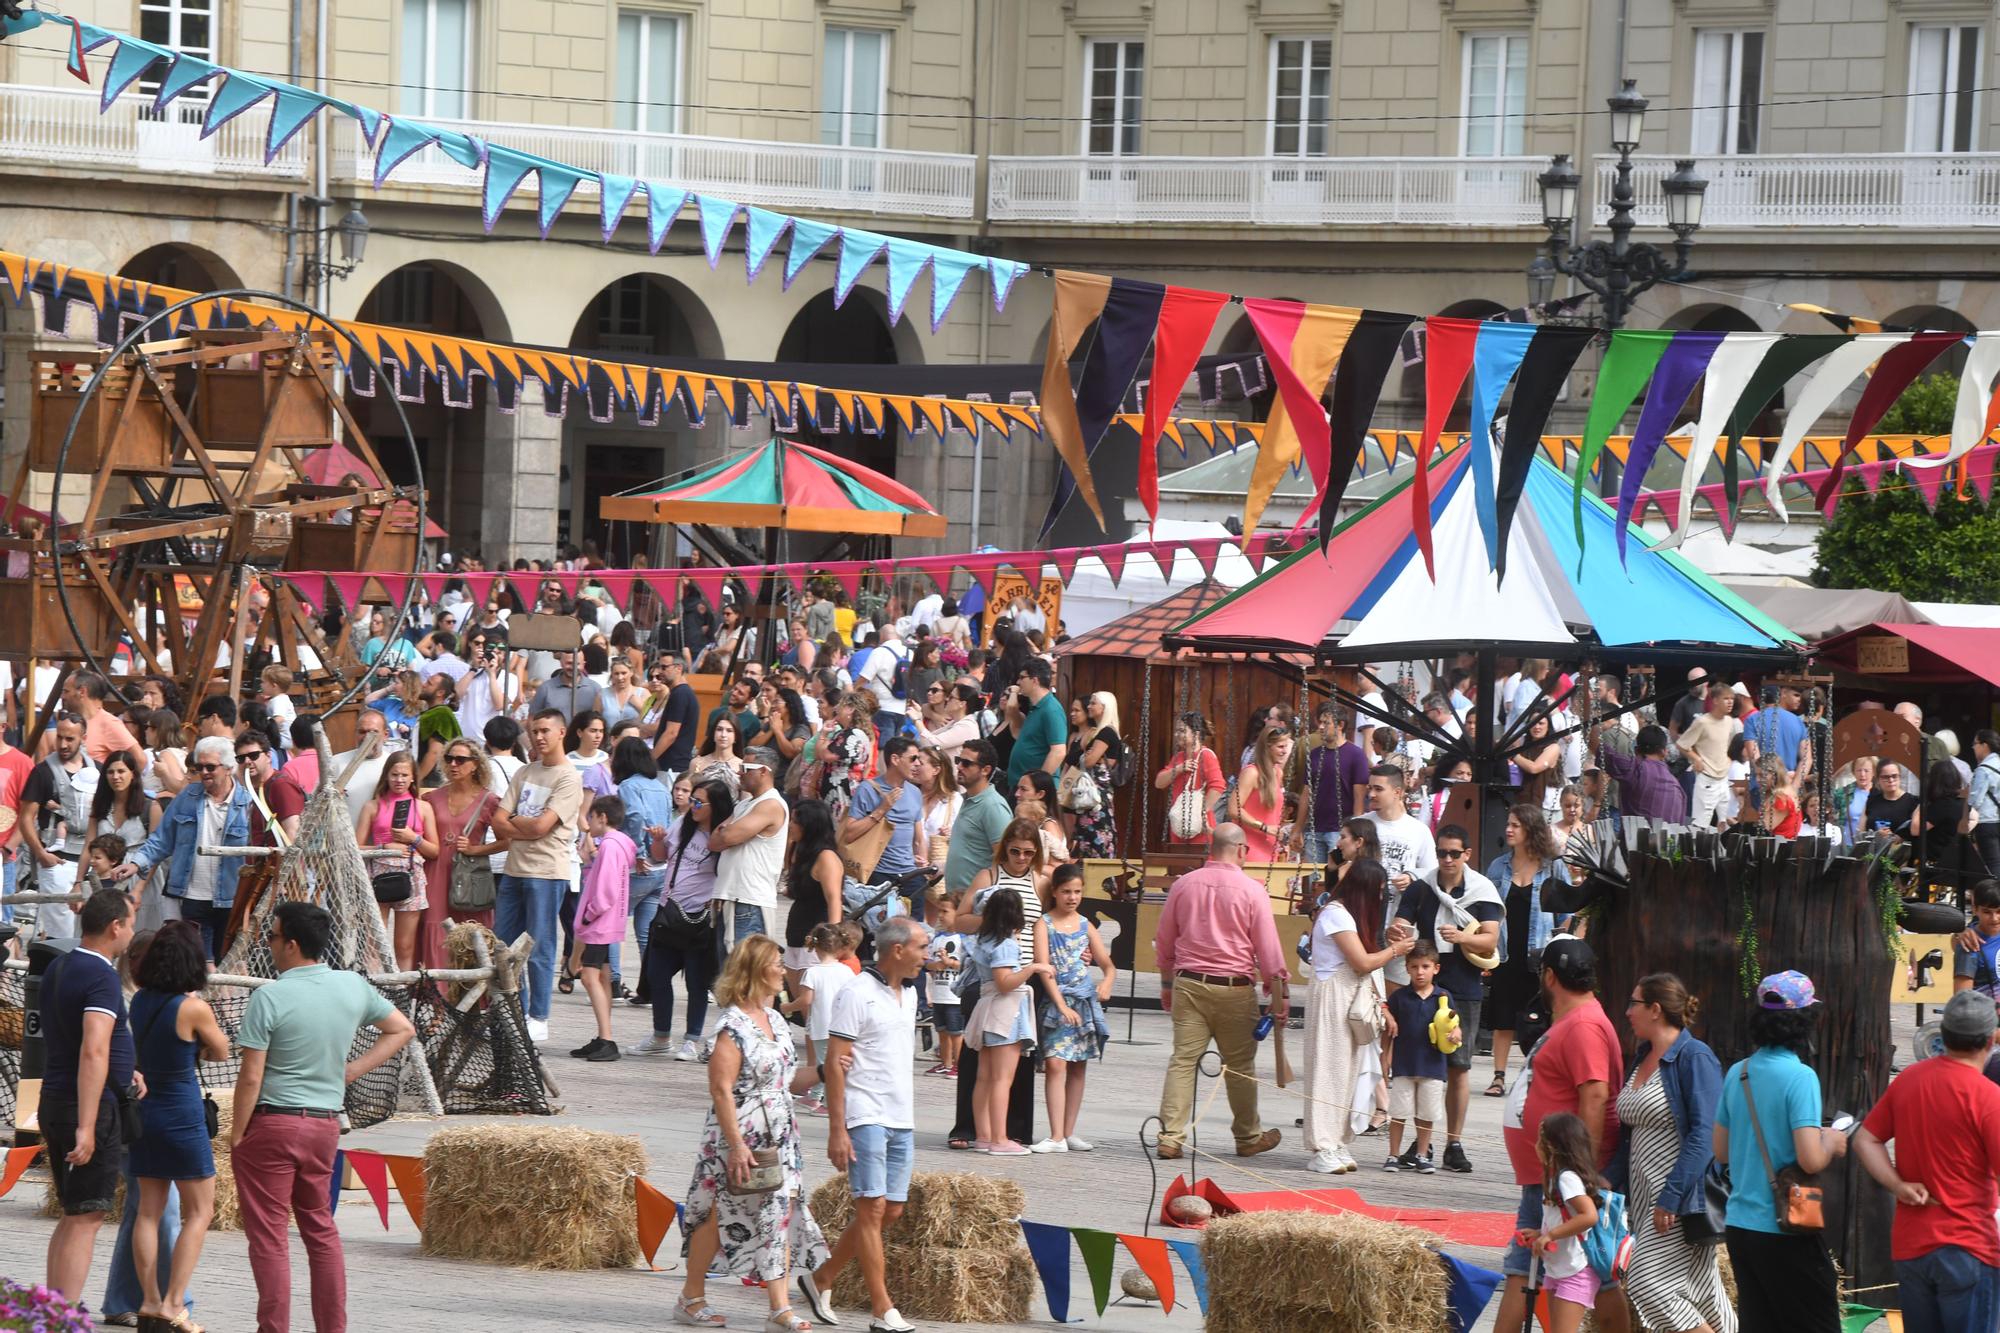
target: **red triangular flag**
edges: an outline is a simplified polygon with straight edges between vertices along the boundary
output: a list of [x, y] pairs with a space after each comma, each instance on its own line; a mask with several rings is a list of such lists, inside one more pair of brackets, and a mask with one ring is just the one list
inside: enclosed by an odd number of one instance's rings
[[656, 1254], [676, 1216], [676, 1206], [670, 1198], [642, 1178], [636, 1178], [634, 1183], [638, 1239], [649, 1266], [657, 1267], [654, 1263]]
[[1416, 452], [1412, 497], [1414, 533], [1425, 560], [1427, 573], [1435, 580], [1435, 569], [1431, 533], [1431, 493], [1427, 473], [1438, 438], [1470, 370], [1481, 321], [1450, 317], [1433, 317], [1426, 320], [1425, 349], [1426, 405], [1425, 428]]
[[68, 72], [87, 85], [92, 82], [86, 63], [81, 31], [81, 21], [72, 18], [68, 20], [72, 27], [72, 37], [67, 62]]
[[1140, 1269], [1152, 1282], [1159, 1296], [1163, 1313], [1171, 1313], [1174, 1302], [1175, 1289], [1168, 1247], [1164, 1239], [1120, 1234], [1116, 1237], [1133, 1257]]
[[1167, 420], [1197, 362], [1218, 315], [1229, 298], [1223, 293], [1167, 286], [1161, 306], [1154, 337], [1152, 377], [1146, 387], [1139, 453], [1137, 490], [1150, 522], [1158, 521], [1158, 443]]
[[11, 1190], [27, 1167], [43, 1150], [42, 1144], [32, 1146], [7, 1149], [4, 1171], [0, 1171], [0, 1197], [4, 1197]]
[[709, 566], [687, 571], [687, 576], [700, 591], [711, 607], [719, 615], [723, 602], [723, 591], [728, 580], [728, 571], [717, 567]]
[[1062, 548], [1048, 553], [1050, 561], [1054, 564], [1058, 577], [1066, 588], [1073, 581], [1078, 560], [1084, 552], [1085, 548]]
[[348, 1149], [345, 1154], [348, 1163], [362, 1183], [377, 1206], [385, 1231], [388, 1227], [388, 1180], [386, 1164], [380, 1155], [368, 1150]]
[[326, 581], [340, 601], [344, 610], [350, 615], [357, 613], [362, 604], [362, 592], [369, 580], [369, 575], [357, 573], [329, 573], [324, 575]]
[[426, 1197], [426, 1182], [421, 1158], [415, 1156], [382, 1154], [382, 1159], [386, 1164], [406, 1211], [420, 1232], [423, 1228]]
[[1122, 544], [1111, 544], [1095, 548], [1094, 553], [1104, 564], [1115, 586], [1122, 579], [1127, 557], [1127, 550]]

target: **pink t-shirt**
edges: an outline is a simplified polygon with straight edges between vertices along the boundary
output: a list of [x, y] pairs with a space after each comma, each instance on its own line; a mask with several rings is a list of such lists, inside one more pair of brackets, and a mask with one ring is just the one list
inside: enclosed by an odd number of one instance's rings
[[1616, 1094], [1622, 1083], [1622, 1053], [1617, 1033], [1600, 1004], [1594, 999], [1573, 1010], [1553, 1026], [1532, 1057], [1532, 1077], [1523, 1107], [1521, 1128], [1505, 1127], [1502, 1133], [1519, 1186], [1542, 1184], [1546, 1174], [1534, 1146], [1543, 1118], [1559, 1112], [1577, 1113], [1580, 1087], [1589, 1082], [1605, 1083], [1607, 1095], [1599, 1139], [1600, 1169], [1609, 1164], [1617, 1139]]
[[636, 861], [636, 848], [631, 839], [618, 829], [610, 829], [598, 841], [595, 856], [584, 872], [582, 890], [576, 911], [574, 939], [585, 944], [611, 944], [620, 942], [624, 938], [629, 897], [629, 880]]
[[112, 753], [138, 753], [141, 747], [128, 728], [115, 716], [108, 711], [101, 709], [85, 723], [84, 749], [93, 761], [101, 766]]

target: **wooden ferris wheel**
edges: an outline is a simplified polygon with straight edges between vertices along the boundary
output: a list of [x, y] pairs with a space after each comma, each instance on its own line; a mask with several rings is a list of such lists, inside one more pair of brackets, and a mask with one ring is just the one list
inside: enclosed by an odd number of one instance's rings
[[[289, 329], [207, 329], [157, 341], [138, 341], [163, 311], [110, 351], [42, 353], [34, 357], [29, 445], [0, 520], [18, 534], [0, 539], [8, 564], [0, 584], [0, 624], [18, 628], [0, 653], [61, 668], [36, 716], [46, 718], [67, 675], [85, 666], [109, 677], [156, 675], [175, 681], [188, 705], [221, 690], [240, 698], [248, 660], [264, 654], [288, 667], [313, 708], [329, 712], [359, 688], [366, 675], [325, 642], [310, 609], [286, 581], [264, 577], [280, 569], [412, 571], [419, 565], [425, 509], [421, 485], [396, 487], [337, 387], [340, 332], [323, 320]], [[48, 496], [45, 515], [25, 507], [30, 494]], [[231, 293], [290, 305], [265, 293]]]

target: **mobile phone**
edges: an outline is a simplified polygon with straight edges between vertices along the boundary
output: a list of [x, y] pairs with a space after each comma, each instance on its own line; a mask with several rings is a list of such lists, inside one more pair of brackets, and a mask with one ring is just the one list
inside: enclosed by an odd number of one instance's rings
[[413, 802], [409, 799], [405, 798], [396, 801], [393, 812], [392, 821], [392, 827], [407, 827], [407, 822]]
[[1845, 1134], [1850, 1133], [1856, 1123], [1854, 1116], [1848, 1113], [1841, 1113], [1832, 1120], [1829, 1127], [1834, 1133]]

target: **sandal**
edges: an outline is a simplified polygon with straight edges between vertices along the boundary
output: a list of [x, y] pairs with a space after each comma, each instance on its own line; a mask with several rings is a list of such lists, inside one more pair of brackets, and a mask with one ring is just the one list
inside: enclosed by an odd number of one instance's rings
[[683, 1326], [719, 1328], [728, 1326], [726, 1319], [711, 1308], [705, 1298], [698, 1298], [691, 1303], [683, 1299], [676, 1299], [672, 1311], [672, 1322]]
[[975, 1146], [972, 1140], [956, 1138], [950, 1138], [947, 1143], [948, 1150], [969, 1151]]
[[1371, 1114], [1368, 1126], [1363, 1132], [1367, 1134], [1375, 1134], [1381, 1132], [1390, 1119], [1388, 1112], [1377, 1107]]
[[807, 1321], [796, 1315], [792, 1307], [788, 1306], [770, 1314], [764, 1324], [765, 1333], [812, 1333], [813, 1326]]
[[167, 1329], [172, 1330], [176, 1333], [206, 1333], [205, 1329], [194, 1322], [190, 1314], [183, 1310], [183, 1313], [171, 1319], [161, 1318], [160, 1323]]
[[1504, 1074], [1496, 1071], [1484, 1095], [1489, 1097], [1497, 1098], [1506, 1096], [1506, 1085]]
[[560, 993], [567, 995], [574, 993], [576, 979], [575, 974], [566, 974], [558, 981], [558, 989]]

